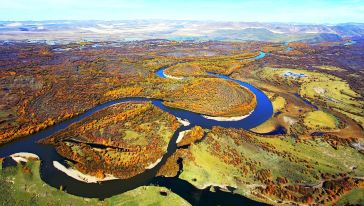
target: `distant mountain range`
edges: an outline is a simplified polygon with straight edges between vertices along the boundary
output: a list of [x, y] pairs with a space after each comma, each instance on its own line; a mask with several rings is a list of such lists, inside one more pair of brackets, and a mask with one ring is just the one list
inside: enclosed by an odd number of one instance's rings
[[348, 38], [360, 38], [364, 37], [364, 23], [350, 23], [334, 25], [321, 25], [270, 23], [238, 22], [189, 21], [145, 20], [128, 20], [126, 21], [26, 21], [20, 22], [0, 21], [0, 40], [6, 41], [11, 40], [46, 41], [49, 43], [65, 43], [79, 41], [124, 41], [154, 39], [187, 40], [203, 41], [212, 40], [241, 41], [245, 41], [249, 40], [260, 41], [280, 42], [299, 41], [309, 42], [313, 43], [325, 41], [342, 41]]

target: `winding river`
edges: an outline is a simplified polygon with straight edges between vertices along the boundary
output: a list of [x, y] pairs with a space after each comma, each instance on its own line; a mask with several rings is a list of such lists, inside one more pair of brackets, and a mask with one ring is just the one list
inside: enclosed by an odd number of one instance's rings
[[[218, 78], [222, 78], [228, 81], [233, 81], [250, 90], [257, 96], [257, 105], [253, 112], [245, 118], [237, 121], [218, 121], [206, 118], [200, 114], [184, 110], [172, 108], [165, 106], [161, 100], [135, 97], [136, 98], [124, 98], [108, 102], [97, 106], [79, 115], [49, 127], [39, 132], [9, 143], [0, 147], [0, 157], [6, 157], [12, 154], [20, 152], [28, 152], [33, 153], [39, 156], [41, 160], [40, 174], [43, 181], [56, 188], [62, 186], [66, 192], [78, 196], [103, 199], [137, 188], [138, 186], [154, 184], [166, 187], [189, 202], [193, 205], [265, 205], [265, 204], [251, 200], [243, 196], [220, 190], [218, 187], [215, 187], [216, 192], [211, 192], [209, 187], [201, 190], [195, 187], [187, 181], [177, 178], [155, 177], [159, 169], [166, 161], [177, 149], [176, 141], [180, 132], [191, 128], [197, 124], [205, 128], [210, 128], [213, 126], [218, 126], [236, 128], [250, 129], [262, 123], [271, 117], [273, 112], [272, 105], [269, 99], [263, 92], [251, 85], [224, 75], [209, 73]], [[167, 151], [160, 162], [154, 167], [140, 174], [125, 180], [113, 180], [96, 183], [86, 183], [70, 177], [53, 166], [53, 161], [57, 161], [67, 166], [66, 160], [56, 152], [55, 148], [51, 145], [44, 145], [35, 143], [41, 139], [46, 138], [89, 116], [102, 109], [118, 103], [130, 101], [138, 101], [142, 102], [151, 101], [153, 105], [175, 116], [189, 121], [190, 125], [186, 126], [182, 126], [177, 129], [168, 145]], [[163, 71], [167, 68], [162, 68], [155, 73], [159, 76], [165, 78]], [[265, 56], [265, 52], [261, 52], [255, 59], [260, 59]]]

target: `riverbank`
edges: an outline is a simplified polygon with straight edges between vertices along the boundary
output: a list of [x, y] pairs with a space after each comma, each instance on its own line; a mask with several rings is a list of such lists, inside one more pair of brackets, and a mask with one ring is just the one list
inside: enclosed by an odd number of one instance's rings
[[108, 174], [104, 177], [106, 178], [100, 178], [82, 173], [77, 170], [70, 168], [68, 168], [63, 165], [57, 161], [53, 161], [53, 166], [64, 173], [68, 175], [68, 176], [80, 181], [88, 183], [96, 183], [96, 182], [112, 180], [119, 179], [119, 178], [113, 176]]
[[176, 141], [176, 143], [179, 143], [183, 138], [187, 132], [192, 131], [190, 130], [184, 130], [186, 131], [182, 131], [180, 132]]
[[32, 153], [24, 152], [18, 152], [20, 153], [15, 153], [9, 156], [14, 160], [14, 161], [18, 163], [22, 162], [26, 162], [30, 159], [38, 160], [40, 159], [38, 155]]
[[179, 122], [184, 126], [189, 126], [190, 124], [190, 123], [187, 119], [183, 119], [178, 117], [176, 117], [178, 122]]
[[200, 186], [196, 186], [197, 188], [201, 190], [205, 189], [209, 187], [219, 187], [219, 188], [224, 190], [229, 191], [232, 189], [236, 189], [238, 187], [236, 186], [227, 185], [212, 183], [205, 183], [204, 185]]
[[146, 167], [145, 169], [151, 169], [158, 165], [158, 163], [160, 163], [163, 158], [162, 156], [161, 158], [160, 158], [155, 162]]
[[179, 80], [183, 80], [184, 78], [185, 77], [180, 77], [169, 75], [165, 73], [165, 70], [163, 70], [163, 76], [164, 74], [165, 78], [169, 78]]
[[[58, 157], [56, 153], [47, 145], [39, 145], [34, 143], [42, 139], [47, 138], [56, 133], [67, 128], [76, 131], [69, 126], [72, 124], [87, 120], [88, 117], [99, 114], [97, 112], [107, 107], [123, 102], [135, 101], [150, 102], [164, 111], [182, 119], [179, 122], [184, 125], [188, 125], [187, 128], [181, 128], [177, 131], [187, 130], [191, 126], [199, 125], [204, 128], [210, 128], [214, 126], [225, 126], [224, 122], [209, 121], [201, 116], [201, 114], [181, 109], [173, 108], [165, 106], [161, 100], [145, 98], [120, 98], [97, 106], [79, 115], [57, 124], [42, 131], [23, 140], [15, 142], [0, 150], [0, 154], [8, 155], [8, 150], [17, 151], [21, 151], [20, 147], [24, 146], [33, 150], [38, 151], [42, 159], [42, 171], [45, 182], [56, 188], [65, 188], [68, 193], [79, 196], [88, 197], [95, 197], [104, 198], [127, 191], [141, 185], [149, 184], [150, 180], [155, 178], [153, 169], [157, 171], [160, 160], [148, 166], [150, 169], [136, 176], [126, 179], [109, 181], [104, 180], [118, 179], [107, 175], [108, 178], [98, 178], [91, 175], [84, 174], [72, 168], [67, 168]], [[266, 120], [265, 116], [259, 116], [259, 118], [251, 118], [255, 121], [250, 121], [226, 123], [233, 127], [244, 128], [249, 128], [260, 122]], [[69, 147], [74, 146], [73, 151], [81, 151], [78, 145], [68, 141]], [[235, 195], [228, 193], [221, 193], [230, 197]], [[172, 180], [178, 182], [178, 184], [183, 184], [183, 181]], [[207, 83], [207, 89], [212, 88]], [[154, 118], [140, 118], [145, 120]], [[102, 184], [97, 184], [101, 181], [105, 181]], [[200, 91], [198, 86], [195, 91]], [[181, 136], [180, 141], [185, 141]], [[130, 132], [126, 134], [130, 137]], [[221, 84], [226, 85], [225, 81]], [[176, 141], [174, 137], [172, 141]], [[106, 120], [111, 118], [104, 118]], [[176, 187], [172, 185], [171, 188]], [[171, 145], [175, 144], [172, 142]], [[53, 153], [52, 155], [47, 155]]]
[[233, 117], [217, 117], [205, 115], [202, 115], [204, 118], [217, 121], [239, 121], [244, 119], [251, 115], [254, 111], [253, 109], [249, 114], [241, 116]]

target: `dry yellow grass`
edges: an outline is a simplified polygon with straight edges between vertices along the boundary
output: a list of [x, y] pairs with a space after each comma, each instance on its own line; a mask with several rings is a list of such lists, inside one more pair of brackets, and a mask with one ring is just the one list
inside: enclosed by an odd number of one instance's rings
[[281, 110], [285, 108], [286, 102], [285, 98], [284, 98], [280, 96], [277, 97], [272, 101], [273, 107], [274, 112], [276, 112]]
[[314, 66], [317, 68], [330, 71], [344, 71], [344, 70], [338, 67], [327, 65], [324, 65], [320, 66]]
[[323, 111], [318, 110], [320, 111], [315, 111], [307, 113], [304, 118], [304, 125], [309, 128], [314, 129], [321, 129], [325, 128], [330, 129], [335, 129], [337, 126], [337, 122], [336, 118], [332, 115]]
[[266, 121], [262, 124], [256, 127], [251, 129], [251, 131], [262, 134], [271, 132], [276, 129], [277, 125], [276, 121], [274, 121], [271, 117], [270, 119]]
[[[315, 72], [302, 69], [276, 68], [266, 67], [257, 72], [257, 75], [262, 79], [279, 84], [283, 83], [295, 89], [298, 82], [298, 93], [304, 98], [314, 102], [324, 103], [328, 107], [345, 115], [354, 120], [362, 126], [364, 126], [364, 118], [363, 101], [359, 98], [361, 97], [357, 92], [353, 90], [347, 82], [339, 77], [321, 72]], [[331, 66], [317, 66], [317, 68], [321, 68], [334, 70], [339, 68]]]

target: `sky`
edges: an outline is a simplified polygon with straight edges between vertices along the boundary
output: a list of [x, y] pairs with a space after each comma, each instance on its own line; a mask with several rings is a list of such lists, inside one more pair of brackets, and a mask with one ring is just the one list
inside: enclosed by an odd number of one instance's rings
[[364, 0], [128, 0], [24, 0], [0, 0], [0, 21], [21, 21], [32, 20], [36, 21], [45, 20], [123, 20], [146, 19], [189, 20], [237, 21], [250, 22], [274, 22], [297, 23], [332, 24], [351, 22], [364, 23]]

